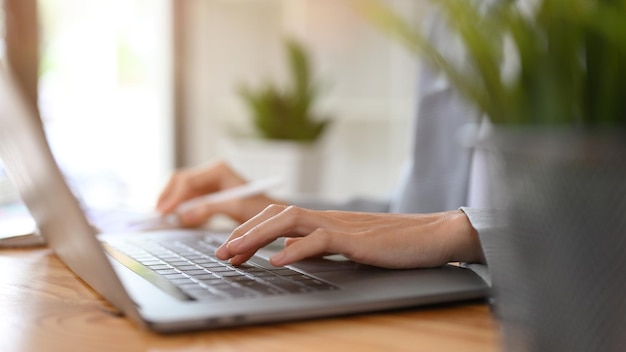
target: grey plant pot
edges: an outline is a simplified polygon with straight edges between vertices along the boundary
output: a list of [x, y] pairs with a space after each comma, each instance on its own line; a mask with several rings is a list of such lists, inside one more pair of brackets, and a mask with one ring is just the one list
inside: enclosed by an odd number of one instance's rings
[[626, 343], [626, 133], [610, 131], [589, 133], [578, 130], [529, 128], [521, 129], [497, 128], [481, 147], [489, 154], [491, 196], [494, 205], [506, 220], [507, 228], [497, 239], [500, 252], [489, 264], [492, 275], [497, 314], [502, 321], [506, 351], [624, 351]]

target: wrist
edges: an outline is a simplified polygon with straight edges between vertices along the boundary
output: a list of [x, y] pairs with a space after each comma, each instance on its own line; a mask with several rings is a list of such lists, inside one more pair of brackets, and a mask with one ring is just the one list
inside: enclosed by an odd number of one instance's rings
[[450, 226], [449, 238], [448, 239], [451, 246], [449, 261], [454, 262], [479, 263], [484, 263], [485, 261], [477, 230], [472, 225], [466, 214], [460, 210], [450, 211], [447, 221]]

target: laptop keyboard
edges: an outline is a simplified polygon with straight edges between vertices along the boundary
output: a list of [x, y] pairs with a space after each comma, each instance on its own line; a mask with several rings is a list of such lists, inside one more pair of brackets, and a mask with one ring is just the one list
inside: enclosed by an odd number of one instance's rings
[[129, 268], [171, 294], [182, 299], [193, 300], [206, 300], [248, 298], [298, 293], [306, 293], [337, 289], [337, 287], [324, 281], [288, 268], [267, 269], [249, 261], [236, 267], [216, 258], [214, 252], [220, 244], [216, 241], [206, 241], [202, 239], [191, 239], [164, 243], [153, 240], [141, 240], [141, 242], [127, 242], [122, 245], [116, 243], [115, 248], [104, 242], [107, 252]]

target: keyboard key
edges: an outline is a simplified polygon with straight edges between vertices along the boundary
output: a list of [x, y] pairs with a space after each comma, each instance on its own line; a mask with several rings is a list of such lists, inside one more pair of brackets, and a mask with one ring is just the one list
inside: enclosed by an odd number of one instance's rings
[[278, 295], [288, 293], [304, 293], [324, 290], [337, 289], [333, 285], [287, 268], [279, 268], [271, 270], [259, 267], [250, 262], [234, 267], [224, 261], [218, 260], [214, 255], [215, 250], [221, 243], [210, 244], [201, 240], [187, 240], [173, 244], [160, 244], [155, 241], [144, 241], [136, 245], [130, 244], [119, 249], [126, 254], [165, 278], [193, 299], [202, 300], [233, 298], [246, 298], [269, 295]]

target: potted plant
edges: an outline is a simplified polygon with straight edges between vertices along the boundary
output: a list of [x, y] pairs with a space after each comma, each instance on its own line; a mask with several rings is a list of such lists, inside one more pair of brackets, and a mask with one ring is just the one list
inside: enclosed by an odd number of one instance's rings
[[504, 0], [493, 2], [487, 7], [480, 1], [438, 0], [439, 9], [446, 18], [451, 32], [458, 37], [466, 55], [463, 67], [456, 66], [419, 33], [377, 1], [367, 1], [366, 13], [382, 28], [398, 38], [434, 67], [439, 68], [466, 99], [484, 112], [495, 128], [479, 148], [490, 155], [491, 181], [494, 205], [507, 222], [507, 227], [499, 236], [498, 254], [490, 264], [498, 311], [503, 323], [507, 349], [527, 351], [564, 351], [621, 350], [625, 342], [626, 310], [623, 274], [626, 246], [626, 98], [623, 87], [626, 81], [626, 0], [537, 0], [523, 10], [518, 2]]
[[318, 115], [315, 109], [320, 90], [318, 83], [314, 79], [309, 54], [303, 45], [294, 39], [284, 41], [290, 81], [283, 86], [268, 81], [259, 87], [239, 86], [238, 93], [247, 108], [255, 134], [252, 138], [240, 138], [230, 139], [227, 149], [230, 159], [251, 177], [257, 178], [278, 175], [284, 179], [283, 193], [314, 193], [318, 190], [322, 169], [321, 147], [320, 142], [331, 121], [328, 117]]
[[293, 40], [286, 40], [286, 50], [291, 81], [284, 89], [270, 82], [256, 90], [244, 85], [240, 89], [240, 95], [248, 108], [254, 126], [260, 137], [272, 140], [284, 140], [308, 143], [317, 141], [322, 135], [329, 123], [329, 119], [317, 116], [314, 110], [314, 105], [317, 98], [319, 89], [313, 78], [309, 57], [303, 45]]

